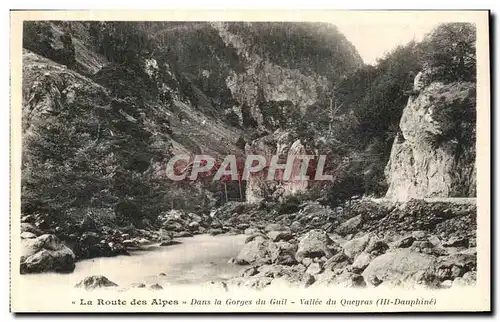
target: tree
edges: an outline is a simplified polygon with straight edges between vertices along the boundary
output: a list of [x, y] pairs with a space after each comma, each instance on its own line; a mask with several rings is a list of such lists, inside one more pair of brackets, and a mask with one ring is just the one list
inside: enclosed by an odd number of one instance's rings
[[51, 26], [49, 23], [41, 21], [25, 21], [23, 25], [23, 47], [36, 53], [49, 58], [53, 56], [53, 50], [52, 46], [53, 34]]
[[256, 128], [258, 125], [257, 121], [255, 120], [251, 114], [250, 107], [245, 103], [244, 103], [241, 109], [242, 115], [242, 119], [243, 127], [246, 128]]
[[230, 112], [226, 114], [226, 121], [227, 121], [229, 125], [236, 127], [240, 127], [240, 119], [238, 115], [233, 111], [231, 110]]
[[[71, 30], [70, 25], [62, 25], [63, 32], [58, 38], [53, 30], [51, 23], [46, 21], [26, 21], [23, 26], [23, 47], [58, 63], [66, 65], [69, 68], [74, 68], [76, 63], [75, 48], [72, 42]], [[62, 48], [57, 46], [57, 37], [62, 44]]]
[[69, 68], [73, 68], [76, 64], [75, 49], [74, 45], [72, 41], [72, 38], [70, 30], [67, 30], [59, 37], [63, 45], [63, 47], [59, 52], [58, 56], [60, 57], [58, 61], [65, 65]]
[[447, 23], [439, 26], [432, 32], [428, 35], [422, 44], [424, 55], [424, 60], [429, 67], [435, 69], [434, 77], [438, 80], [446, 82], [459, 81], [469, 81], [474, 82], [476, 78], [476, 29], [474, 25], [470, 23]]

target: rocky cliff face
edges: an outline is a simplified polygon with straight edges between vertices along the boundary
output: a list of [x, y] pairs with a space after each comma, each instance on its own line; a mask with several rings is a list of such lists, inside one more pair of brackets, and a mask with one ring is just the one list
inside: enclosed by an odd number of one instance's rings
[[264, 56], [254, 53], [250, 48], [249, 40], [243, 36], [230, 31], [226, 23], [213, 24], [218, 31], [225, 44], [235, 49], [239, 56], [244, 58], [246, 62], [244, 69], [240, 72], [231, 69], [225, 81], [237, 104], [236, 109], [241, 111], [241, 106], [245, 105], [251, 107], [251, 115], [259, 125], [264, 125], [266, 118], [270, 119], [273, 117], [264, 112], [259, 104], [272, 101], [277, 102], [286, 101], [292, 104], [297, 109], [303, 112], [307, 106], [314, 104], [319, 98], [320, 93], [327, 90], [327, 77], [315, 73], [307, 76], [297, 69], [292, 69], [275, 64]]
[[254, 141], [246, 146], [246, 154], [257, 154], [266, 156], [267, 166], [263, 171], [254, 174], [250, 174], [246, 186], [246, 201], [250, 203], [254, 203], [270, 197], [277, 199], [303, 191], [308, 188], [308, 182], [303, 180], [292, 180], [300, 174], [301, 160], [295, 160], [291, 173], [290, 180], [281, 181], [279, 172], [275, 173], [276, 181], [267, 180], [269, 163], [272, 156], [277, 155], [283, 156], [282, 160], [278, 163], [282, 164], [286, 163], [286, 158], [291, 155], [296, 156], [308, 154], [303, 143], [291, 133], [286, 131], [277, 131], [272, 134]]
[[319, 101], [329, 91], [328, 86], [362, 65], [362, 61], [356, 50], [334, 26], [329, 24], [277, 23], [254, 22], [250, 23], [226, 22], [182, 23], [164, 26], [158, 33], [164, 46], [159, 51], [167, 52], [171, 65], [177, 69], [179, 81], [184, 84], [184, 91], [192, 104], [205, 113], [220, 113], [228, 118], [231, 114], [231, 124], [246, 127], [256, 127], [271, 132], [286, 125], [285, 118], [294, 112], [303, 113], [307, 107]]
[[476, 192], [475, 141], [475, 127], [467, 126], [467, 122], [475, 122], [470, 119], [463, 122], [456, 122], [456, 115], [466, 115], [467, 111], [475, 110], [475, 84], [468, 82], [459, 82], [445, 83], [433, 81], [432, 71], [425, 71], [418, 74], [414, 83], [413, 94], [403, 112], [400, 124], [400, 130], [394, 142], [389, 162], [386, 168], [386, 174], [389, 185], [386, 197], [405, 201], [411, 198], [450, 197], [474, 197]]

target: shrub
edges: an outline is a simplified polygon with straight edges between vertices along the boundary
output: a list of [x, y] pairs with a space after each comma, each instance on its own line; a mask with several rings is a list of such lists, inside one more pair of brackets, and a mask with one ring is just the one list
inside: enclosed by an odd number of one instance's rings
[[300, 200], [297, 196], [293, 195], [292, 195], [285, 197], [278, 205], [277, 210], [278, 214], [288, 214], [293, 213], [299, 211]]
[[231, 110], [230, 112], [226, 114], [226, 120], [229, 125], [236, 127], [240, 127], [240, 119], [238, 115], [233, 111]]

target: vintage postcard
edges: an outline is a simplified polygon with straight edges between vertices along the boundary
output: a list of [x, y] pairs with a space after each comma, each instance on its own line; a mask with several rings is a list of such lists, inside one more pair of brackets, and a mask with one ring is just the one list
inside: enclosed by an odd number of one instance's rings
[[11, 11], [11, 308], [12, 312], [365, 312], [490, 311], [490, 72], [488, 11], [180, 11]]

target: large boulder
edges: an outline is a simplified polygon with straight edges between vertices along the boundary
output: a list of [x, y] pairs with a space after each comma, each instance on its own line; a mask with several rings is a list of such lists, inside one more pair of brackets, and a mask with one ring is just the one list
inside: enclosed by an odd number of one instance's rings
[[316, 229], [308, 232], [301, 237], [296, 255], [297, 262], [301, 262], [305, 257], [312, 258], [318, 257], [319, 258], [323, 257], [330, 258], [335, 254], [341, 249], [339, 245], [331, 239], [325, 231]]
[[345, 236], [349, 234], [353, 234], [357, 233], [363, 222], [364, 221], [362, 215], [358, 215], [356, 216], [351, 218], [343, 223], [339, 226], [337, 227], [336, 232], [342, 236]]
[[75, 266], [75, 256], [71, 249], [66, 246], [54, 235], [49, 234], [45, 234], [36, 238], [24, 239], [21, 240], [21, 246], [22, 250], [20, 260], [21, 264], [20, 269], [21, 274], [30, 273], [35, 273], [51, 271], [62, 272], [70, 272], [74, 270]]
[[462, 277], [458, 277], [453, 280], [452, 285], [454, 287], [459, 286], [459, 287], [475, 285], [477, 280], [477, 272], [475, 271], [465, 273]]
[[327, 260], [324, 264], [325, 270], [332, 271], [336, 269], [342, 269], [346, 267], [351, 264], [351, 259], [342, 251], [341, 251], [336, 254]]
[[189, 224], [188, 226], [191, 231], [198, 231], [200, 226], [199, 222], [194, 221], [190, 223]]
[[383, 241], [376, 237], [372, 238], [371, 238], [369, 242], [364, 251], [372, 255], [377, 256], [382, 254], [389, 249], [389, 247], [386, 242]]
[[254, 263], [260, 263], [262, 264], [271, 262], [271, 254], [270, 245], [273, 244], [270, 240], [258, 239], [247, 243], [244, 246], [241, 250], [236, 259], [236, 263], [242, 265]]
[[454, 279], [458, 277], [462, 277], [466, 273], [471, 271], [475, 271], [477, 267], [477, 255], [474, 249], [462, 252], [439, 258], [436, 265], [436, 273], [437, 277], [441, 280]]
[[469, 247], [469, 239], [466, 237], [461, 237], [453, 236], [445, 242], [442, 243], [443, 247], [465, 247], [465, 248]]
[[288, 265], [293, 265], [298, 263], [295, 258], [295, 254], [297, 250], [297, 245], [287, 242], [281, 241], [276, 243], [269, 243], [269, 251], [271, 256], [271, 260], [273, 264]]
[[247, 243], [251, 242], [255, 240], [268, 240], [269, 238], [268, 236], [263, 234], [264, 233], [257, 233], [249, 236], [245, 239], [245, 243]]
[[313, 262], [308, 267], [306, 271], [306, 274], [315, 275], [320, 274], [324, 269], [321, 263]]
[[420, 273], [432, 270], [436, 260], [434, 256], [412, 251], [408, 249], [398, 249], [374, 258], [362, 273], [365, 281], [379, 280], [385, 282], [419, 282]]
[[355, 238], [351, 240], [346, 242], [343, 246], [344, 252], [350, 259], [354, 259], [358, 255], [362, 253], [364, 249], [368, 246], [368, 245], [370, 241], [371, 237], [370, 233], [365, 235], [359, 238]]
[[290, 230], [294, 232], [298, 232], [302, 230], [303, 228], [302, 224], [298, 221], [293, 221], [295, 222], [292, 222], [290, 226]]
[[22, 232], [20, 236], [22, 240], [23, 239], [32, 239], [37, 237], [36, 235], [30, 232], [24, 231], [26, 232]]
[[284, 241], [288, 241], [294, 237], [292, 233], [289, 231], [271, 231], [267, 233], [267, 235], [269, 238], [271, 240], [275, 242]]
[[163, 223], [163, 228], [169, 231], [179, 232], [184, 230], [185, 228], [183, 224], [176, 221], [167, 221]]
[[415, 241], [416, 240], [415, 237], [414, 237], [410, 235], [402, 238], [393, 243], [393, 247], [396, 248], [407, 248], [411, 246]]
[[366, 252], [362, 252], [362, 253], [358, 255], [354, 261], [351, 266], [351, 271], [355, 273], [361, 273], [369, 264], [372, 260], [374, 256]]
[[25, 222], [21, 223], [21, 232], [28, 232], [34, 234], [34, 235], [39, 236], [43, 234], [43, 232], [38, 228], [34, 225], [30, 223], [23, 223]]

